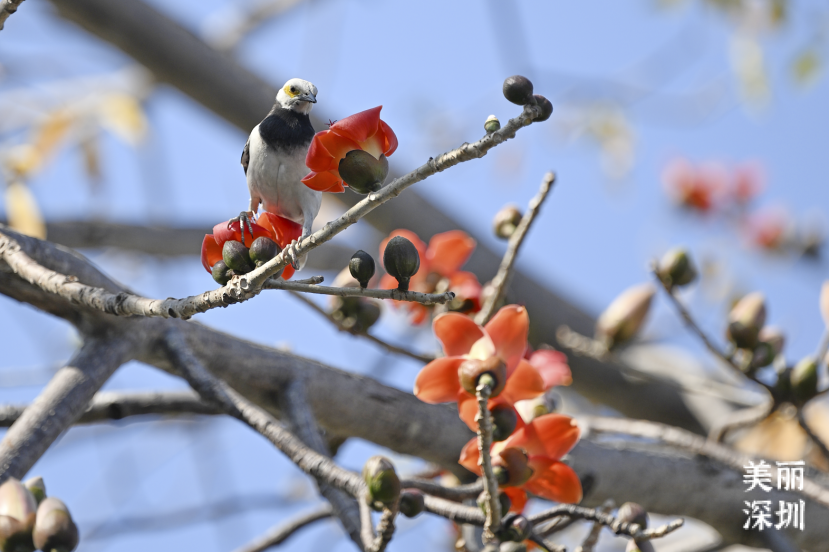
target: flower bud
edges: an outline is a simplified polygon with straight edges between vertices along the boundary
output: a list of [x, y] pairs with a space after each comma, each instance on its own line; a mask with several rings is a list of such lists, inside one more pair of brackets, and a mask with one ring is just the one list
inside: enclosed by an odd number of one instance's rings
[[541, 95], [534, 95], [534, 98], [537, 104], [541, 109], [541, 115], [534, 119], [534, 122], [541, 122], [545, 121], [550, 118], [553, 111], [553, 107], [550, 101], [545, 97]]
[[642, 529], [646, 529], [648, 524], [648, 515], [644, 508], [639, 504], [632, 502], [626, 502], [619, 507], [616, 517], [620, 521], [632, 524], [633, 523], [638, 524]]
[[227, 284], [235, 273], [236, 272], [231, 271], [227, 265], [223, 260], [220, 260], [215, 263], [212, 268], [212, 276], [215, 281], [221, 285]]
[[493, 471], [500, 486], [520, 486], [527, 482], [532, 475], [532, 470], [528, 464], [528, 455], [522, 450], [514, 447], [510, 447], [503, 450], [496, 456], [492, 458]]
[[609, 348], [630, 340], [640, 329], [649, 310], [655, 290], [650, 284], [640, 284], [626, 290], [616, 298], [598, 318], [595, 331], [596, 339], [604, 343]]
[[381, 315], [381, 309], [377, 302], [370, 300], [364, 299], [359, 301], [359, 306], [352, 315], [354, 320], [353, 330], [360, 333], [364, 333], [378, 321]]
[[491, 115], [486, 119], [484, 127], [487, 133], [492, 133], [498, 131], [501, 127], [499, 119], [495, 115]]
[[495, 235], [502, 239], [509, 239], [515, 231], [520, 223], [523, 216], [516, 206], [512, 205], [507, 205], [500, 210], [495, 216], [493, 220], [493, 230]]
[[407, 517], [412, 518], [417, 516], [425, 510], [425, 501], [424, 496], [421, 491], [414, 489], [410, 489], [403, 491], [400, 495], [399, 511]]
[[249, 256], [252, 262], [258, 267], [272, 259], [281, 252], [279, 245], [271, 239], [265, 236], [261, 236], [254, 240], [249, 249]]
[[683, 286], [690, 283], [695, 280], [697, 276], [697, 272], [687, 252], [684, 248], [675, 248], [668, 251], [659, 261], [656, 272], [661, 281], [668, 287]]
[[494, 356], [485, 360], [473, 359], [467, 359], [458, 367], [458, 375], [461, 386], [469, 393], [475, 396], [480, 377], [486, 374], [490, 375], [495, 381], [491, 392], [490, 397], [495, 397], [501, 393], [506, 385], [507, 373], [506, 364], [498, 357]]
[[248, 248], [239, 242], [234, 240], [229, 240], [224, 243], [222, 251], [222, 257], [224, 262], [229, 268], [238, 273], [243, 274], [250, 272], [254, 267], [250, 257]]
[[753, 292], [743, 297], [732, 309], [729, 315], [729, 324], [726, 337], [738, 347], [752, 350], [757, 346], [759, 333], [765, 322], [766, 317], [765, 296], [759, 292]]
[[379, 502], [385, 504], [390, 504], [397, 500], [400, 494], [401, 488], [401, 484], [393, 465], [387, 458], [378, 455], [368, 459], [363, 468], [363, 477], [367, 485], [370, 502]]
[[490, 411], [492, 418], [492, 423], [493, 427], [492, 438], [494, 442], [506, 440], [514, 431], [517, 425], [518, 415], [514, 407], [504, 404], [494, 406]]
[[806, 357], [796, 364], [791, 373], [790, 377], [792, 394], [797, 402], [801, 404], [805, 403], [816, 395], [818, 391], [818, 365], [815, 359], [811, 357]]
[[764, 326], [760, 331], [758, 335], [758, 345], [754, 352], [753, 367], [758, 368], [769, 365], [778, 356], [782, 350], [785, 342], [785, 336], [779, 328], [771, 326]]
[[502, 540], [517, 542], [522, 542], [529, 537], [532, 527], [525, 516], [517, 514], [509, 514], [503, 521]]
[[381, 154], [379, 160], [366, 151], [362, 150], [351, 150], [339, 161], [338, 170], [344, 182], [354, 191], [361, 194], [379, 191], [389, 172], [389, 166], [387, 158]]
[[44, 481], [39, 475], [23, 482], [24, 485], [30, 492], [35, 499], [37, 504], [40, 504], [46, 497], [46, 490]]
[[530, 102], [533, 95], [533, 86], [530, 80], [525, 77], [518, 75], [506, 78], [503, 85], [503, 93], [506, 99], [511, 102], [518, 105], [524, 105]]
[[411, 241], [401, 236], [395, 236], [388, 242], [384, 251], [383, 259], [383, 263], [387, 273], [397, 279], [398, 283], [398, 289], [402, 291], [408, 291], [409, 279], [418, 272], [420, 265], [420, 260], [418, 251]]
[[361, 288], [367, 288], [369, 281], [373, 276], [375, 272], [375, 261], [371, 255], [362, 250], [358, 250], [351, 258], [348, 266], [350, 274], [359, 282]]
[[0, 551], [5, 552], [32, 552], [35, 548], [32, 539], [32, 531], [35, 524], [35, 515], [37, 508], [37, 502], [29, 490], [18, 479], [10, 478], [0, 486]]
[[77, 547], [79, 540], [78, 528], [74, 522], [68, 509], [63, 502], [51, 497], [44, 500], [39, 507], [33, 533], [34, 543], [37, 548], [46, 552], [71, 552]]

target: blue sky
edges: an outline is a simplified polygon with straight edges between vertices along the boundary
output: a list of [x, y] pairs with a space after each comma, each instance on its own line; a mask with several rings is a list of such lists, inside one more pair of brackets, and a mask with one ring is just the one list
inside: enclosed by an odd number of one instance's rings
[[[807, 90], [795, 85], [787, 73], [790, 61], [812, 34], [818, 1], [799, 3], [789, 26], [762, 39], [772, 85], [772, 100], [763, 110], [741, 105], [729, 61], [730, 23], [694, 2], [666, 12], [643, 0], [451, 3], [431, 1], [395, 3], [372, 0], [309, 0], [255, 31], [237, 50], [243, 63], [277, 85], [291, 76], [313, 81], [320, 91], [317, 110], [333, 120], [381, 104], [383, 117], [397, 133], [401, 146], [391, 159], [398, 171], [408, 170], [448, 148], [480, 137], [488, 114], [506, 120], [520, 111], [501, 96], [501, 83], [508, 74], [525, 73], [556, 108], [550, 121], [523, 130], [516, 139], [491, 153], [418, 184], [418, 189], [450, 212], [492, 248], [504, 249], [489, 233], [491, 217], [505, 202], [527, 205], [546, 170], [554, 169], [560, 177], [525, 245], [519, 265], [595, 314], [623, 289], [647, 279], [647, 262], [674, 244], [686, 244], [695, 255], [716, 259], [736, 291], [764, 290], [768, 298], [770, 322], [786, 328], [790, 360], [813, 352], [823, 329], [817, 309], [818, 288], [828, 274], [826, 262], [774, 257], [745, 247], [729, 225], [677, 212], [664, 193], [658, 177], [666, 161], [679, 154], [696, 161], [762, 161], [769, 179], [761, 203], [786, 205], [796, 217], [827, 216], [829, 205], [829, 111], [826, 78]], [[228, 419], [107, 425], [73, 430], [34, 467], [70, 506], [88, 535], [100, 520], [153, 513], [259, 493], [298, 497], [286, 508], [258, 507], [221, 521], [214, 530], [206, 520], [176, 530], [133, 532], [88, 541], [89, 551], [196, 548], [219, 551], [235, 547], [314, 498], [309, 485], [264, 441]], [[239, 212], [248, 198], [238, 158], [246, 135], [164, 85], [145, 102], [151, 135], [136, 149], [107, 134], [102, 137], [102, 186], [92, 192], [76, 147], [65, 148], [30, 184], [49, 221], [94, 216], [119, 221], [212, 225]], [[27, 0], [0, 34], [0, 110], [14, 110], [3, 98], [20, 87], [45, 93], [51, 80], [110, 74], [131, 64], [128, 58], [56, 16], [47, 1]], [[233, 333], [253, 319], [248, 336], [343, 368], [375, 374], [390, 384], [409, 389], [418, 366], [410, 361], [394, 359], [353, 337], [340, 335], [295, 300], [275, 292], [241, 305], [201, 315], [200, 321]], [[69, 325], [0, 297], [0, 401], [31, 401], [54, 368], [69, 358], [78, 341]], [[165, 261], [108, 251], [85, 251], [105, 271], [146, 296], [187, 296], [214, 286], [195, 256]], [[599, 150], [591, 140], [567, 138], [562, 127], [584, 109], [595, 109], [597, 99], [624, 109], [635, 135], [635, 165], [623, 178], [610, 178], [603, 169]], [[179, 0], [173, 3], [152, 2], [196, 32], [243, 2]], [[133, 363], [119, 370], [107, 389], [182, 388], [182, 382]], [[699, 350], [664, 303], [658, 301], [645, 335]], [[401, 522], [403, 537], [391, 550], [415, 549], [424, 537], [436, 545], [450, 540], [440, 521]], [[428, 350], [434, 343], [427, 331], [413, 332], [397, 314], [388, 309], [376, 333]], [[686, 294], [707, 329], [720, 336], [725, 306], [698, 290]], [[311, 530], [287, 549], [328, 549], [340, 533], [332, 523]], [[722, 94], [714, 110], [702, 117], [688, 107], [695, 91], [708, 88]], [[339, 460], [356, 470], [376, 448], [353, 442]], [[356, 250], [373, 230], [362, 224], [344, 233], [341, 240]], [[73, 100], [73, 88], [65, 88], [50, 105]], [[3, 135], [4, 144], [24, 138], [19, 133]]]

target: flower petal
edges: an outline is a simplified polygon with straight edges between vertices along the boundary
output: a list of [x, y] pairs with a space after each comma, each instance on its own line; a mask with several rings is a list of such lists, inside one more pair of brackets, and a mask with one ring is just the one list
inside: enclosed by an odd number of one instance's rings
[[207, 271], [212, 273], [212, 266], [217, 262], [222, 259], [222, 248], [217, 243], [212, 235], [208, 234], [204, 238], [201, 250], [201, 261], [204, 267]]
[[529, 359], [529, 363], [538, 371], [544, 382], [544, 389], [546, 390], [556, 386], [566, 386], [572, 384], [572, 378], [566, 355], [558, 351], [544, 349], [533, 352]]
[[529, 463], [533, 471], [533, 475], [523, 487], [528, 491], [543, 498], [562, 503], [579, 503], [582, 498], [582, 487], [579, 479], [573, 469], [561, 462], [543, 457], [531, 457]]
[[449, 290], [455, 293], [457, 297], [466, 300], [472, 301], [472, 306], [471, 311], [476, 312], [480, 310], [480, 295], [482, 290], [482, 286], [478, 280], [477, 276], [472, 273], [464, 271], [457, 271], [450, 278]]
[[337, 121], [330, 126], [330, 130], [339, 135], [350, 139], [356, 142], [363, 142], [376, 133], [379, 127], [381, 105], [358, 113]]
[[573, 448], [578, 441], [580, 435], [580, 431], [574, 419], [565, 415], [552, 413], [536, 418], [522, 429], [517, 431], [505, 441], [505, 446], [516, 447], [524, 450], [530, 455], [541, 455], [558, 460]]
[[505, 487], [500, 489], [501, 492], [506, 494], [510, 500], [510, 512], [518, 513], [522, 513], [528, 500], [527, 493], [520, 488], [516, 487]]
[[270, 231], [275, 241], [279, 244], [280, 248], [284, 248], [294, 240], [300, 238], [302, 234], [302, 225], [284, 217], [264, 211], [259, 215], [259, 224], [264, 228]]
[[323, 172], [312, 172], [301, 179], [301, 182], [313, 190], [323, 192], [327, 191], [331, 189], [335, 189], [339, 185], [342, 189], [342, 180], [336, 174], [331, 171], [327, 171]]
[[285, 266], [281, 275], [282, 279], [286, 281], [290, 279], [295, 272], [294, 268], [289, 264], [290, 265]]
[[328, 151], [320, 140], [320, 137], [330, 133], [330, 131], [322, 131], [314, 135], [306, 157], [305, 164], [308, 169], [315, 172], [323, 172], [335, 168], [334, 156]]
[[410, 311], [412, 315], [411, 320], [413, 325], [419, 325], [426, 321], [429, 311], [423, 304], [412, 303], [410, 307]]
[[526, 346], [529, 327], [529, 318], [526, 310], [523, 306], [515, 305], [507, 305], [499, 310], [484, 327], [491, 338], [499, 357], [507, 363], [508, 376], [518, 366], [518, 362], [523, 356]]
[[437, 316], [433, 323], [433, 329], [437, 338], [441, 341], [444, 352], [447, 356], [467, 355], [475, 343], [484, 336], [484, 330], [469, 317], [459, 313], [449, 312]]
[[478, 464], [479, 457], [480, 455], [477, 444], [477, 437], [473, 437], [463, 448], [458, 463], [473, 473], [480, 475], [482, 470]]
[[[223, 246], [225, 242], [230, 240], [241, 241], [240, 222], [236, 221], [228, 225], [228, 220], [214, 226], [213, 231], [213, 235], [214, 239], [219, 246]], [[245, 245], [249, 247], [254, 240], [259, 237], [268, 237], [273, 239], [273, 235], [270, 231], [255, 223], [252, 223], [253, 234], [252, 236], [249, 229], [245, 226]]]
[[384, 153], [387, 157], [392, 155], [396, 150], [398, 146], [398, 141], [396, 136], [392, 129], [384, 121], [380, 120], [379, 123], [379, 132], [383, 132], [385, 139], [385, 146]]
[[[332, 132], [327, 132], [323, 131], [315, 136], [315, 140], [332, 156], [327, 166], [323, 170], [337, 170], [340, 162], [349, 151], [362, 149], [357, 142], [348, 138]], [[318, 169], [308, 166], [310, 170], [318, 171]]]
[[458, 368], [465, 359], [461, 357], [444, 357], [432, 361], [421, 370], [416, 379], [414, 386], [414, 394], [421, 400], [428, 403], [439, 403], [456, 401], [460, 386], [458, 375]]
[[545, 389], [543, 379], [536, 369], [527, 361], [521, 359], [515, 371], [508, 377], [505, 388], [499, 396], [504, 398], [510, 404], [514, 404], [519, 401], [537, 397], [543, 393]]
[[431, 238], [425, 257], [432, 271], [446, 277], [453, 275], [464, 264], [475, 249], [476, 243], [469, 235], [460, 230], [456, 230], [437, 234]]
[[466, 392], [458, 394], [458, 408], [459, 416], [471, 430], [477, 432], [478, 425], [474, 419], [478, 412], [477, 398]]

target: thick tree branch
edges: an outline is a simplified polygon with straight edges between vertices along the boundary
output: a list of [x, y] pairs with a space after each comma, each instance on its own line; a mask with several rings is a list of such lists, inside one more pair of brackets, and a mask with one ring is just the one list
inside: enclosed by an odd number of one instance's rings
[[15, 13], [24, 0], [0, 0], [0, 31], [4, 28], [5, 21], [13, 14]]
[[540, 188], [537, 194], [530, 202], [527, 210], [509, 240], [507, 248], [496, 274], [492, 281], [494, 291], [489, 296], [479, 312], [475, 317], [476, 323], [483, 325], [490, 319], [494, 312], [496, 306], [500, 303], [504, 296], [512, 274], [519, 250], [529, 230], [556, 178], [554, 172], [547, 172], [544, 177]]
[[58, 437], [65, 430], [81, 417], [93, 396], [119, 366], [128, 360], [135, 351], [136, 344], [126, 336], [116, 336], [112, 338], [88, 338], [80, 350], [67, 365], [59, 370], [37, 398], [12, 425], [0, 443], [0, 482], [12, 477], [21, 479]]
[[290, 537], [299, 530], [317, 521], [329, 518], [333, 515], [331, 504], [325, 504], [310, 511], [302, 514], [286, 522], [277, 525], [261, 536], [247, 544], [235, 550], [234, 552], [263, 552], [269, 548], [279, 545]]

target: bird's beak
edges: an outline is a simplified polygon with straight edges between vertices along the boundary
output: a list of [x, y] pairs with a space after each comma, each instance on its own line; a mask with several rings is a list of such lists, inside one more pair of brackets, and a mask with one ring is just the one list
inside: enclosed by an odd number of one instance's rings
[[310, 94], [303, 94], [299, 97], [300, 101], [306, 101], [312, 103], [317, 103], [317, 101], [314, 95], [309, 93]]

